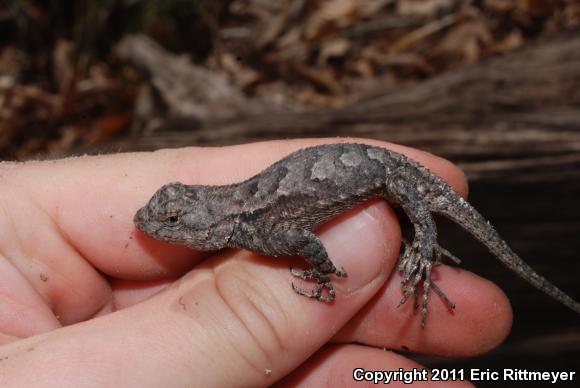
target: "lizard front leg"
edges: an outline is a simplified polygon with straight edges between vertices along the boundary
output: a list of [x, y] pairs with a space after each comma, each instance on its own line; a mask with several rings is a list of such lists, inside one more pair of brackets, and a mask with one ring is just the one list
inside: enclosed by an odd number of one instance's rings
[[[292, 285], [293, 290], [298, 294], [325, 302], [332, 302], [335, 298], [335, 292], [330, 276], [346, 277], [347, 275], [344, 269], [338, 270], [328, 256], [327, 252], [319, 238], [307, 228], [300, 228], [295, 225], [289, 226], [288, 223], [281, 222], [273, 224], [262, 224], [258, 227], [255, 225], [239, 224], [235, 235], [231, 242], [233, 247], [243, 248], [271, 256], [302, 256], [312, 267], [302, 270], [291, 269], [291, 274], [295, 277], [306, 280], [315, 280], [316, 284], [313, 290], [308, 290]], [[268, 230], [267, 235], [262, 231]], [[326, 288], [327, 292], [323, 293]]]
[[438, 256], [441, 254], [437, 244], [437, 232], [436, 225], [427, 205], [423, 199], [416, 183], [406, 177], [403, 171], [392, 175], [387, 183], [388, 200], [397, 204], [401, 207], [413, 226], [414, 234], [412, 242], [406, 246], [399, 263], [399, 269], [403, 277], [402, 283], [403, 297], [400, 304], [404, 304], [412, 294], [415, 298], [415, 307], [418, 307], [419, 291], [419, 284], [423, 282], [422, 301], [422, 312], [421, 325], [425, 325], [427, 312], [429, 291], [431, 287], [451, 309], [456, 307], [437, 286], [431, 279], [431, 273], [434, 262], [434, 254]]
[[[306, 290], [296, 286], [292, 283], [293, 290], [298, 294], [325, 302], [332, 302], [335, 298], [335, 292], [333, 284], [330, 279], [330, 275], [335, 275], [339, 277], [346, 277], [347, 274], [344, 269], [338, 270], [328, 256], [327, 252], [319, 238], [311, 232], [302, 230], [293, 230], [288, 236], [292, 241], [296, 250], [296, 254], [303, 257], [312, 267], [305, 270], [299, 270], [291, 269], [292, 276], [307, 280], [316, 280], [317, 284], [313, 290]], [[323, 295], [323, 290], [326, 288], [328, 295]]]

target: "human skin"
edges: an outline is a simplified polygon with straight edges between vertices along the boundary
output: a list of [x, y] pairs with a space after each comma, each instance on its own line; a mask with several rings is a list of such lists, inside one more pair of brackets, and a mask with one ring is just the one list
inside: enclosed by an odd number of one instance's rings
[[415, 362], [392, 352], [377, 349], [409, 350], [418, 353], [463, 357], [485, 353], [503, 341], [511, 326], [511, 308], [505, 295], [492, 283], [466, 271], [441, 265], [435, 268], [432, 277], [457, 307], [452, 313], [434, 294], [431, 299], [425, 329], [411, 301], [397, 308], [402, 295], [396, 264], [400, 245], [400, 228], [394, 212], [384, 201], [371, 201], [338, 217], [317, 231], [335, 264], [349, 272], [346, 279], [335, 279], [337, 301], [326, 304], [294, 294], [288, 267], [304, 264], [299, 258], [271, 258], [240, 250], [201, 252], [153, 240], [137, 231], [132, 222], [134, 214], [162, 184], [175, 181], [191, 184], [224, 184], [242, 181], [295, 150], [317, 144], [340, 141], [363, 142], [399, 151], [427, 166], [464, 196], [468, 190], [463, 174], [449, 162], [424, 152], [391, 144], [361, 139], [311, 139], [269, 142], [219, 148], [195, 148], [77, 158], [46, 162], [10, 163], [0, 164], [0, 344], [0, 384], [4, 387], [38, 386], [138, 386], [142, 387], [177, 386], [345, 385], [352, 383], [353, 368], [389, 370], [420, 368]]

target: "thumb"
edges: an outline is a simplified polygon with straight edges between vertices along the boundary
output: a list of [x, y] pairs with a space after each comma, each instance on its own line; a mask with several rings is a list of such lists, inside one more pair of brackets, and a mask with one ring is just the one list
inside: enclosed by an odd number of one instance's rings
[[320, 231], [319, 235], [335, 264], [346, 269], [349, 277], [334, 281], [337, 297], [334, 303], [323, 303], [295, 294], [289, 284], [295, 280], [288, 271], [290, 260], [281, 259], [277, 261], [245, 251], [229, 251], [208, 260], [159, 294], [144, 302], [118, 312], [9, 344], [0, 348], [2, 364], [2, 386], [50, 386], [57, 380], [59, 386], [87, 385], [89, 380], [104, 386], [184, 386], [194, 384], [202, 386], [251, 386], [272, 384], [300, 365], [330, 339], [379, 289], [388, 276], [397, 255], [399, 232], [395, 217], [386, 204], [377, 202], [356, 209], [342, 216]]

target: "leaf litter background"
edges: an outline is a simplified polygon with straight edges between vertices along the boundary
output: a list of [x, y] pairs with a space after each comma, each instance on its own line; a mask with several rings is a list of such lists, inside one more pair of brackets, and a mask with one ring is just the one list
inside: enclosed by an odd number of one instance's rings
[[[282, 1], [250, 0], [195, 1], [191, 0], [151, 1], [144, 0], [42, 1], [0, 1], [0, 159], [25, 159], [39, 155], [65, 154], [79, 148], [154, 131], [157, 125], [170, 116], [183, 116], [200, 121], [261, 112], [265, 107], [296, 111], [319, 107], [339, 107], [379, 89], [420, 80], [517, 49], [529, 41], [576, 29], [580, 26], [580, 5], [579, 1], [501, 0], [472, 1], [464, 0], [286, 0]], [[119, 41], [135, 34], [147, 35], [166, 50], [177, 55], [170, 61], [180, 61], [202, 71], [209, 82], [189, 85], [196, 94], [208, 97], [220, 85], [213, 102], [199, 101], [199, 107], [185, 106], [172, 93], [172, 86], [151, 84], [151, 79], [118, 53]], [[239, 109], [223, 109], [219, 96], [236, 96]]]

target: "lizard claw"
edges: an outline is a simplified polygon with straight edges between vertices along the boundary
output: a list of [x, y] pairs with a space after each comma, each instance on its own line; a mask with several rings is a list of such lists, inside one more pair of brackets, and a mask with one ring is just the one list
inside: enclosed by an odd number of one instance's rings
[[315, 279], [318, 280], [321, 275], [320, 275], [318, 271], [313, 268], [308, 269], [304, 270], [295, 269], [291, 267], [290, 266], [290, 271], [293, 276], [300, 279], [307, 280], [311, 280]]
[[344, 277], [344, 278], [348, 276], [346, 271], [345, 270], [342, 266], [340, 270], [336, 269], [335, 268], [334, 275], [336, 275], [338, 277]]
[[[331, 302], [335, 300], [336, 296], [333, 284], [330, 280], [328, 275], [320, 273], [319, 271], [314, 268], [310, 268], [305, 270], [297, 270], [290, 267], [290, 271], [293, 276], [305, 280], [316, 280], [317, 282], [313, 290], [308, 290], [298, 287], [292, 282], [292, 287], [295, 292], [301, 295], [324, 302]], [[335, 271], [335, 275], [339, 276], [343, 275], [346, 276], [346, 272]], [[327, 295], [323, 295], [323, 290], [327, 289]], [[342, 275], [338, 275], [337, 272], [338, 272]]]
[[435, 262], [437, 264], [443, 263], [442, 262], [443, 257], [447, 257], [449, 259], [454, 263], [457, 265], [461, 265], [461, 260], [454, 255], [446, 249], [437, 244], [434, 245], [434, 251], [436, 259]]

